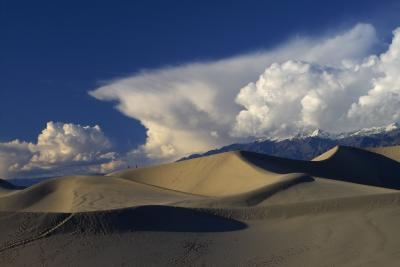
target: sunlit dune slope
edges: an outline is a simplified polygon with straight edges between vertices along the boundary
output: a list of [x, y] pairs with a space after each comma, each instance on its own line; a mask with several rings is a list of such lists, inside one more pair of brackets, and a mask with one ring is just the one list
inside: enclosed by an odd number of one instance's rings
[[255, 189], [272, 183], [279, 180], [279, 174], [272, 171], [261, 169], [245, 160], [239, 152], [227, 152], [219, 154], [183, 161], [167, 164], [144, 168], [132, 169], [113, 174], [113, 176], [141, 182], [175, 190], [204, 195], [209, 196], [221, 196], [241, 193]]
[[382, 147], [368, 148], [367, 150], [375, 153], [380, 154], [389, 158], [396, 161], [400, 162], [400, 146], [390, 146], [386, 147]]

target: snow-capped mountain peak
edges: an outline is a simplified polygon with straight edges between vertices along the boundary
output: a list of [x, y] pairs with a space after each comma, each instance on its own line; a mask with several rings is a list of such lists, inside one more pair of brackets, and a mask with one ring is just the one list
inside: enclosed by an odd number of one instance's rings
[[316, 129], [308, 136], [313, 137], [319, 137], [331, 139], [333, 138], [333, 135], [332, 134], [325, 131], [321, 129], [318, 128]]
[[374, 135], [383, 133], [387, 133], [395, 130], [399, 130], [400, 129], [400, 125], [396, 122], [395, 122], [385, 126], [366, 128], [362, 129], [352, 132], [348, 133], [347, 136], [363, 136]]
[[400, 130], [400, 124], [396, 122], [383, 126], [367, 128], [357, 130], [348, 132], [338, 133], [331, 133], [318, 128], [311, 130], [299, 133], [292, 138], [298, 138], [317, 137], [321, 138], [334, 140], [341, 139], [349, 137], [366, 136], [370, 136], [379, 134], [388, 133], [396, 130]]
[[265, 142], [263, 141], [279, 142], [285, 140], [301, 139], [312, 138], [320, 138], [324, 139], [337, 140], [350, 137], [367, 136], [374, 135], [392, 132], [390, 131], [400, 130], [400, 124], [395, 122], [384, 126], [366, 128], [348, 132], [336, 133], [331, 133], [319, 128], [311, 128], [305, 129], [299, 132], [295, 135], [290, 137], [268, 137], [258, 138], [255, 142]]
[[334, 134], [330, 133], [319, 128], [313, 128], [305, 130], [304, 130], [298, 133], [294, 136], [288, 139], [302, 139], [316, 137], [327, 139], [335, 139], [336, 137]]

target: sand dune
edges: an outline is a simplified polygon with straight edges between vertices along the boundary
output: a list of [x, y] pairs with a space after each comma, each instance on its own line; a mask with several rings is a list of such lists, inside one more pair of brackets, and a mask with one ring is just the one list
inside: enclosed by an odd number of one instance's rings
[[249, 191], [268, 184], [278, 181], [279, 174], [263, 169], [251, 164], [243, 158], [240, 152], [227, 152], [223, 153], [199, 158], [151, 167], [145, 168], [133, 169], [113, 174], [112, 176], [124, 178], [130, 180], [141, 182], [165, 188], [196, 194], [211, 196], [217, 196], [230, 195]]
[[400, 198], [400, 153], [398, 147], [369, 149], [365, 150], [347, 147], [335, 147], [311, 161], [292, 160], [247, 152], [231, 152], [179, 162], [144, 168], [130, 169], [105, 176], [71, 176], [47, 180], [25, 189], [13, 186], [5, 181], [0, 181], [0, 266], [39, 266], [266, 266], [346, 266], [350, 265], [373, 266], [378, 265], [395, 266], [400, 259], [399, 248]]
[[47, 180], [28, 188], [0, 197], [0, 211], [7, 211], [49, 212], [80, 212], [116, 209], [155, 204], [167, 204], [190, 199], [198, 199], [199, 197], [187, 194], [164, 189], [114, 177], [82, 176], [72, 176]]
[[279, 176], [283, 174], [296, 173], [306, 173], [313, 176], [362, 184], [393, 188], [400, 188], [400, 165], [395, 161], [376, 153], [361, 149], [342, 146], [338, 146], [315, 158], [312, 162], [287, 159], [250, 152], [228, 152], [185, 161], [146, 168], [133, 169], [113, 174], [113, 176], [146, 183], [179, 191], [211, 196], [222, 196], [247, 192], [279, 181]]
[[400, 146], [391, 146], [387, 147], [382, 147], [368, 148], [367, 150], [384, 156], [396, 161], [400, 162]]

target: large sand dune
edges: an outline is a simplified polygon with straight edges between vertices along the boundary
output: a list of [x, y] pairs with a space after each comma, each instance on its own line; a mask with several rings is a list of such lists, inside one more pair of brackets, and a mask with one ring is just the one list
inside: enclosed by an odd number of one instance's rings
[[247, 160], [243, 158], [240, 152], [228, 152], [220, 154], [184, 161], [151, 167], [128, 170], [118, 173], [112, 174], [112, 176], [119, 177], [129, 180], [145, 183], [165, 188], [191, 193], [212, 196], [219, 196], [235, 194], [249, 191], [274, 182], [278, 181], [279, 174], [265, 170], [248, 162]]
[[5, 181], [0, 181], [0, 266], [248, 266], [377, 266], [396, 266], [400, 259], [400, 235], [398, 228], [400, 220], [400, 150], [396, 147], [365, 150], [347, 147], [336, 147], [311, 161], [298, 161], [247, 152], [231, 152], [146, 168], [130, 169], [105, 176], [73, 176], [51, 179], [27, 188], [15, 187]]

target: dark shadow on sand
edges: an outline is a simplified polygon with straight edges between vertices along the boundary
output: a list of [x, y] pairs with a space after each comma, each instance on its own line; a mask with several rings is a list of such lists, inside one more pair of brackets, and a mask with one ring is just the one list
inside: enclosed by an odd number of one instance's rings
[[139, 207], [115, 210], [94, 212], [77, 213], [64, 225], [56, 232], [80, 232], [85, 234], [96, 233], [124, 232], [143, 231], [168, 232], [223, 232], [241, 230], [247, 228], [246, 224], [239, 221], [211, 214], [201, 210], [177, 207], [167, 206], [150, 205]]

